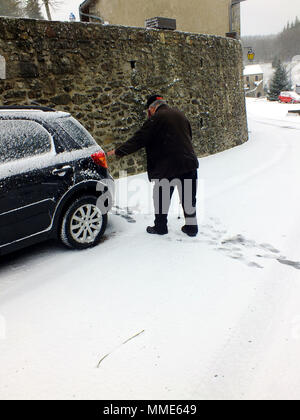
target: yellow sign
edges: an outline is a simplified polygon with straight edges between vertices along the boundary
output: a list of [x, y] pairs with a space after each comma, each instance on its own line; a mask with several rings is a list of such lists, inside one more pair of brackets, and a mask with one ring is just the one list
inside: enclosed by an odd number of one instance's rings
[[248, 52], [248, 59], [249, 61], [253, 61], [255, 57], [255, 54], [251, 48]]

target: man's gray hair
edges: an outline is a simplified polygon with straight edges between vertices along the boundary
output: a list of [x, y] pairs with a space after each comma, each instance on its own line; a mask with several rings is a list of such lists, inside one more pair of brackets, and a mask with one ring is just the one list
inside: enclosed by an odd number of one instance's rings
[[167, 105], [167, 102], [164, 100], [158, 100], [154, 102], [148, 107], [151, 108], [157, 108], [157, 110], [160, 106], [164, 105]]

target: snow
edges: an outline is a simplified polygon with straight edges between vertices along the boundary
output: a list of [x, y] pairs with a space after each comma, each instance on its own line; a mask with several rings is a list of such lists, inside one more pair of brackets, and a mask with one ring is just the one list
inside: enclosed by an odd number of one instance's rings
[[[59, 123], [61, 127], [67, 130], [81, 147], [82, 149], [64, 152], [56, 155], [53, 138], [47, 130], [41, 125], [34, 121], [23, 119], [10, 119], [5, 110], [5, 119], [1, 119], [1, 110], [0, 112], [0, 179], [5, 177], [23, 173], [72, 161], [87, 157], [102, 150], [100, 147], [82, 125], [72, 118], [66, 118], [69, 114], [58, 112], [53, 113], [36, 111], [42, 120], [49, 119], [49, 114], [56, 116], [55, 121]], [[30, 111], [15, 111], [22, 112], [22, 118], [33, 117]], [[9, 112], [10, 117], [16, 114]], [[74, 121], [75, 125], [70, 124]], [[31, 140], [35, 138], [35, 142]]]
[[[300, 189], [299, 141], [300, 117], [287, 117], [287, 110], [296, 106], [247, 98], [250, 136], [249, 142], [219, 154], [200, 159], [200, 179], [199, 202], [200, 235], [194, 239], [185, 236], [179, 231], [184, 221], [177, 218], [178, 201], [173, 203], [169, 235], [161, 237], [147, 235], [144, 228], [152, 222], [150, 203], [151, 191], [145, 174], [118, 180], [119, 191], [105, 240], [97, 248], [82, 252], [70, 251], [55, 243], [46, 243], [3, 258], [0, 262], [0, 372], [0, 398], [49, 399], [227, 399], [300, 398], [300, 369], [299, 362], [300, 340], [300, 266], [299, 235]], [[127, 206], [125, 188], [130, 189], [129, 212]]]
[[271, 102], [264, 98], [253, 99], [251, 98], [247, 98], [248, 110], [248, 117], [250, 117], [250, 122], [257, 122], [261, 114], [265, 118], [263, 122], [264, 125], [276, 124], [276, 126], [291, 129], [290, 122], [294, 122], [296, 129], [300, 123], [300, 118], [297, 116], [289, 116], [288, 113], [289, 110], [300, 110], [300, 104], [281, 104], [276, 101]]
[[9, 109], [0, 109], [0, 119], [3, 118], [8, 119], [10, 118], [15, 119], [17, 115], [18, 118], [31, 119], [33, 118], [40, 119], [47, 121], [51, 121], [58, 118], [65, 118], [70, 116], [70, 114], [62, 111], [43, 111], [36, 109], [13, 109], [15, 110]]
[[253, 75], [263, 74], [263, 71], [260, 65], [246, 65], [244, 69], [244, 76], [248, 76]]
[[246, 92], [247, 90], [247, 94], [251, 93], [256, 91], [258, 86], [259, 86], [263, 83], [263, 79], [258, 82], [254, 82], [255, 87], [256, 86], [255, 88], [251, 90], [249, 89], [247, 84], [244, 85], [244, 88]]
[[75, 161], [81, 158], [85, 158], [90, 156], [102, 150], [98, 145], [94, 145], [94, 146], [87, 148], [76, 150], [69, 152], [64, 152], [56, 155], [53, 148], [49, 153], [45, 153], [34, 156], [16, 160], [5, 163], [0, 165], [0, 179], [6, 177], [24, 173], [38, 169], [41, 169], [47, 167], [51, 168], [56, 165], [63, 164], [67, 162]]
[[52, 140], [49, 132], [43, 127], [34, 121], [22, 120], [0, 120], [0, 160], [1, 164], [8, 161], [44, 153], [50, 152], [53, 147]]

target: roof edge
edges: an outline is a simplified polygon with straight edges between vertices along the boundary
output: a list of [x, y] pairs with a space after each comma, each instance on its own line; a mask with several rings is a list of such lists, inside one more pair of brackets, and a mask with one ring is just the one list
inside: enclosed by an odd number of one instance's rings
[[83, 7], [89, 6], [89, 4], [94, 0], [86, 0], [82, 2], [79, 6], [79, 10], [81, 11]]

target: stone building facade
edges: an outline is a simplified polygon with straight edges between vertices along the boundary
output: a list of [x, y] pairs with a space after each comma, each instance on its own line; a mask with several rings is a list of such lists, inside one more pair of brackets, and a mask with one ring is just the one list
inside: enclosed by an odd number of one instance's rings
[[[152, 0], [148, 2], [144, 0], [85, 0], [82, 4], [80, 9], [83, 13], [101, 17], [103, 20], [113, 24], [137, 27], [144, 27], [146, 19], [159, 16], [176, 19], [177, 23], [177, 30], [182, 31], [225, 36], [226, 33], [235, 31], [240, 35], [240, 4], [232, 0]], [[82, 16], [83, 21], [89, 20], [87, 16]]]
[[[242, 75], [242, 50], [240, 42], [229, 38], [173, 32], [78, 23], [69, 23], [0, 18], [0, 54], [6, 61], [6, 79], [0, 79], [0, 105], [27, 104], [34, 102], [70, 112], [90, 131], [101, 146], [107, 151], [127, 140], [141, 125], [146, 117], [144, 106], [145, 98], [154, 92], [163, 94], [170, 104], [184, 110], [191, 122], [194, 136], [192, 141], [199, 157], [222, 151], [245, 142], [248, 138]], [[120, 170], [127, 170], [130, 175], [145, 170], [145, 157], [143, 151], [121, 160], [111, 159], [110, 166], [113, 175], [117, 176]]]
[[244, 70], [243, 74], [244, 80], [244, 87], [245, 93], [247, 97], [253, 97], [257, 98], [261, 97], [265, 95], [264, 84], [264, 76], [262, 68], [260, 65], [247, 65]]

